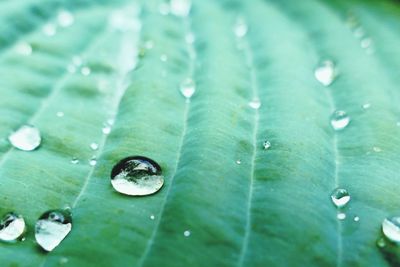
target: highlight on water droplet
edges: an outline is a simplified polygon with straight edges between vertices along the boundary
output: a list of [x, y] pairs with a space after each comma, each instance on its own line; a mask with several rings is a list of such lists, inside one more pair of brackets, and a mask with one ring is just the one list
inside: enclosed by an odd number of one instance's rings
[[340, 188], [336, 188], [331, 194], [331, 198], [332, 202], [336, 207], [341, 208], [347, 205], [351, 198], [350, 194], [349, 193], [346, 189]]
[[389, 240], [397, 244], [399, 244], [400, 242], [400, 217], [396, 216], [394, 217], [389, 217], [384, 219], [382, 223], [382, 231], [385, 237]]
[[338, 131], [341, 130], [342, 130], [347, 127], [350, 122], [350, 118], [346, 113], [345, 111], [340, 110], [336, 110], [336, 112], [335, 110], [331, 116], [330, 121], [330, 122], [333, 129]]
[[194, 81], [190, 78], [187, 78], [183, 80], [180, 85], [180, 91], [183, 96], [187, 99], [190, 99], [194, 94], [196, 90], [196, 86]]
[[317, 66], [314, 72], [315, 77], [322, 85], [327, 86], [331, 85], [335, 79], [337, 75], [337, 73], [335, 65], [333, 61], [329, 60], [324, 60]]
[[346, 214], [344, 213], [338, 213], [337, 215], [337, 219], [342, 220], [344, 220], [346, 218]]
[[95, 166], [97, 163], [97, 159], [94, 155], [89, 161], [89, 165], [91, 166]]
[[238, 38], [242, 38], [246, 35], [248, 31], [248, 27], [243, 18], [239, 17], [236, 22], [233, 29], [234, 33]]
[[46, 251], [51, 251], [59, 245], [70, 232], [72, 228], [72, 217], [70, 211], [64, 210], [59, 209], [57, 210], [52, 210], [48, 211], [41, 215], [36, 223], [35, 228], [35, 238], [37, 243]]
[[62, 27], [67, 27], [71, 26], [74, 22], [74, 17], [71, 12], [70, 12], [66, 10], [60, 10], [57, 16], [58, 24]]
[[259, 109], [261, 107], [261, 103], [259, 99], [253, 99], [253, 100], [249, 102], [249, 106], [253, 109]]
[[237, 161], [236, 159], [236, 164], [239, 165], [242, 163], [240, 159], [238, 159]]
[[107, 135], [110, 134], [111, 130], [111, 127], [107, 125], [105, 125], [102, 129], [103, 134]]
[[181, 17], [185, 17], [189, 15], [191, 8], [191, 0], [170, 0], [170, 11], [173, 15]]
[[8, 212], [10, 213], [6, 213], [0, 221], [0, 241], [7, 242], [14, 242], [22, 239], [26, 229], [26, 225], [24, 220], [22, 216], [13, 212]]
[[155, 219], [155, 216], [154, 215], [150, 215], [150, 219], [153, 220]]
[[189, 237], [191, 234], [191, 233], [189, 230], [185, 230], [183, 234], [184, 234], [185, 237]]
[[111, 173], [111, 184], [116, 191], [122, 194], [133, 196], [141, 196], [153, 194], [159, 191], [162, 187], [164, 183], [164, 179], [161, 168], [156, 162], [151, 159], [141, 156], [132, 156], [123, 159], [114, 166]]
[[12, 146], [18, 149], [25, 151], [30, 151], [34, 150], [40, 146], [41, 142], [41, 137], [39, 129], [33, 126], [29, 125], [23, 125], [17, 130], [9, 135], [8, 139]]

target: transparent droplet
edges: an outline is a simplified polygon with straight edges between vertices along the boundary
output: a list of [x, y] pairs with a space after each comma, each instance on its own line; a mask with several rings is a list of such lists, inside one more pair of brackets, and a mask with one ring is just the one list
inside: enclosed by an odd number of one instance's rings
[[337, 215], [337, 219], [342, 220], [344, 220], [346, 218], [346, 214], [344, 213], [338, 213]]
[[191, 0], [170, 0], [170, 11], [173, 15], [183, 17], [185, 17], [189, 15], [191, 7]]
[[244, 20], [242, 18], [238, 18], [235, 25], [234, 26], [233, 30], [236, 37], [240, 38], [244, 37], [247, 33], [248, 31], [248, 27]]
[[383, 151], [382, 150], [380, 147], [374, 146], [373, 149], [373, 151], [378, 153]]
[[91, 71], [91, 69], [89, 67], [85, 66], [86, 67], [82, 67], [81, 70], [81, 74], [85, 76], [86, 76], [90, 75]]
[[163, 54], [160, 56], [160, 60], [163, 62], [166, 62], [168, 59], [167, 55]]
[[36, 223], [35, 228], [35, 238], [37, 243], [46, 251], [51, 251], [59, 245], [66, 236], [70, 233], [72, 226], [72, 217], [70, 212], [65, 210], [52, 210], [48, 211], [41, 215]]
[[90, 147], [92, 150], [97, 150], [99, 147], [100, 146], [96, 143], [92, 143], [91, 142]]
[[385, 242], [384, 238], [379, 238], [376, 243], [376, 245], [380, 248], [384, 248], [386, 246], [386, 242]]
[[183, 96], [188, 99], [190, 99], [193, 95], [195, 93], [196, 87], [195, 83], [191, 78], [187, 78], [181, 82], [180, 87], [180, 91]]
[[330, 60], [325, 60], [320, 63], [315, 70], [314, 73], [315, 78], [319, 81], [322, 85], [327, 86], [331, 85], [334, 80], [336, 76], [335, 64]]
[[341, 208], [347, 205], [351, 198], [350, 194], [349, 193], [346, 189], [340, 188], [336, 188], [331, 194], [331, 199], [333, 203], [336, 207]]
[[56, 25], [53, 24], [53, 23], [49, 23], [45, 25], [44, 25], [42, 29], [43, 33], [48, 36], [54, 36], [56, 34], [57, 28], [56, 30]]
[[241, 164], [241, 160], [236, 160], [236, 164], [239, 165]]
[[33, 50], [31, 45], [29, 43], [25, 42], [20, 42], [15, 45], [15, 50], [18, 54], [26, 56], [31, 55]]
[[60, 111], [59, 110], [56, 114], [57, 117], [64, 117], [64, 112]]
[[366, 103], [362, 105], [362, 108], [364, 109], [368, 109], [372, 106], [371, 105], [370, 103]]
[[155, 218], [154, 214], [153, 216], [152, 214], [150, 217], [151, 220], [154, 220]]
[[261, 103], [259, 99], [253, 99], [253, 100], [249, 102], [249, 106], [253, 109], [259, 109], [261, 107]]
[[103, 134], [107, 135], [110, 134], [111, 130], [111, 127], [107, 125], [103, 127], [102, 130]]
[[400, 217], [388, 217], [390, 218], [385, 218], [382, 223], [382, 231], [386, 238], [391, 241], [396, 243], [400, 243]]
[[271, 145], [270, 141], [266, 140], [263, 142], [263, 146], [264, 150], [268, 150], [271, 146]]
[[347, 127], [350, 122], [350, 118], [345, 112], [341, 110], [336, 110], [332, 115], [330, 121], [331, 125], [334, 130], [342, 130]]
[[360, 220], [359, 216], [355, 216], [354, 219], [355, 222], [358, 222]]
[[23, 125], [16, 131], [9, 135], [8, 139], [11, 144], [16, 148], [25, 151], [30, 151], [34, 150], [40, 146], [41, 142], [41, 137], [39, 129], [33, 126], [27, 125]]
[[22, 238], [24, 233], [25, 233], [26, 227], [25, 222], [22, 216], [12, 212], [5, 214], [1, 220], [0, 221], [0, 241], [9, 242], [13, 242], [21, 239]]
[[191, 234], [192, 233], [188, 230], [185, 230], [187, 231], [183, 231], [185, 232], [183, 233], [185, 237], [189, 237]]
[[194, 33], [190, 32], [185, 35], [185, 40], [187, 44], [193, 44], [195, 41], [195, 37]]
[[79, 159], [75, 157], [74, 156], [71, 160], [71, 163], [74, 164], [78, 164], [79, 163]]
[[117, 192], [127, 195], [134, 196], [140, 196], [153, 194], [160, 190], [164, 183], [164, 178], [162, 174], [161, 167], [154, 161], [148, 158], [140, 156], [134, 156], [123, 159], [114, 166], [111, 173], [111, 184]]
[[89, 165], [91, 166], [95, 166], [97, 164], [97, 160], [95, 156], [93, 156], [89, 161]]
[[61, 27], [67, 27], [71, 26], [74, 22], [74, 17], [71, 12], [70, 12], [66, 10], [62, 10], [58, 12], [57, 18], [58, 22]]
[[164, 2], [160, 4], [159, 7], [159, 13], [162, 15], [168, 15], [170, 12], [170, 5], [167, 3]]

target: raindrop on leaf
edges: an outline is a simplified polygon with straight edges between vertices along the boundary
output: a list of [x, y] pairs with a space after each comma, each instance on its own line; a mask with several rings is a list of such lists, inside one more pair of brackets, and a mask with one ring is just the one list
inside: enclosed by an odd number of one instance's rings
[[16, 148], [25, 151], [30, 151], [34, 150], [40, 146], [41, 142], [41, 137], [40, 132], [36, 127], [29, 125], [23, 125], [16, 131], [10, 134], [8, 138], [9, 142]]

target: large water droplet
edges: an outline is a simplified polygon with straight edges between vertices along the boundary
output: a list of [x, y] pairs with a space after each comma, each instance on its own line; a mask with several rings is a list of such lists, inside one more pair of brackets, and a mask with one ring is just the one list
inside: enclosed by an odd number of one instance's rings
[[162, 174], [161, 167], [154, 161], [148, 158], [140, 156], [132, 156], [134, 157], [129, 157], [122, 160], [113, 167], [111, 174], [111, 182], [114, 189], [120, 193], [133, 196], [149, 195], [155, 193], [160, 190], [164, 183], [164, 178]]
[[36, 127], [28, 125], [23, 125], [16, 131], [10, 134], [8, 138], [9, 142], [16, 148], [25, 151], [31, 151], [37, 148], [41, 143], [41, 137], [40, 132]]
[[35, 238], [38, 244], [46, 251], [51, 251], [58, 246], [65, 237], [70, 233], [72, 226], [72, 221], [71, 212], [64, 210], [50, 210], [41, 215], [36, 223], [35, 228]]
[[189, 15], [191, 7], [191, 0], [170, 0], [170, 11], [173, 15], [183, 17], [185, 17]]
[[22, 238], [26, 228], [25, 227], [25, 222], [22, 216], [17, 214], [13, 212], [10, 212], [5, 215], [0, 222], [0, 241], [8, 242], [12, 242]]
[[400, 243], [400, 217], [388, 217], [390, 218], [385, 218], [382, 223], [382, 230], [385, 237], [391, 241], [396, 243]]
[[247, 33], [248, 29], [248, 27], [244, 20], [242, 18], [238, 18], [235, 25], [233, 30], [236, 37], [240, 38], [244, 37]]
[[196, 89], [195, 83], [191, 78], [187, 78], [181, 82], [180, 87], [180, 91], [181, 93], [185, 98], [190, 99], [193, 95], [194, 94]]
[[57, 17], [58, 22], [61, 27], [67, 27], [71, 26], [74, 22], [74, 16], [69, 11], [65, 10], [60, 10]]
[[326, 60], [320, 63], [315, 70], [314, 73], [315, 78], [323, 85], [325, 86], [329, 86], [334, 80], [336, 75], [335, 64], [332, 62], [334, 61]]
[[334, 130], [343, 130], [350, 122], [350, 118], [345, 112], [341, 110], [337, 110], [332, 114], [330, 122]]
[[340, 188], [338, 188], [334, 190], [331, 195], [331, 199], [333, 203], [336, 207], [341, 208], [345, 206], [350, 201], [351, 197], [349, 193], [346, 189]]

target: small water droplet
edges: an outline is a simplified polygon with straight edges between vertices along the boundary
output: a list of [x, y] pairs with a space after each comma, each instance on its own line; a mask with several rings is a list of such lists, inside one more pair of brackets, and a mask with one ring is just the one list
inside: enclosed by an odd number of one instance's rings
[[72, 218], [71, 213], [65, 210], [52, 210], [48, 211], [41, 215], [36, 223], [35, 228], [35, 238], [37, 243], [46, 251], [51, 251], [58, 246], [65, 237], [70, 233], [72, 226]]
[[81, 74], [85, 76], [86, 76], [90, 75], [91, 71], [91, 69], [89, 67], [85, 66], [86, 67], [82, 67], [81, 70]]
[[92, 143], [91, 142], [90, 147], [92, 150], [97, 150], [99, 147], [100, 146], [96, 143]]
[[249, 102], [249, 106], [253, 109], [259, 109], [261, 107], [261, 103], [259, 99], [253, 99], [253, 100]]
[[48, 36], [53, 36], [55, 35], [57, 30], [55, 25], [53, 23], [49, 23], [45, 25], [44, 25], [42, 29], [43, 33]]
[[195, 41], [195, 37], [194, 33], [190, 32], [186, 34], [185, 37], [185, 42], [188, 44], [193, 44]]
[[378, 153], [383, 151], [382, 150], [380, 147], [374, 146], [373, 149], [373, 151]]
[[361, 47], [362, 48], [366, 49], [370, 47], [372, 44], [372, 39], [370, 38], [366, 38], [362, 39], [360, 43]]
[[33, 50], [31, 45], [29, 43], [25, 42], [20, 42], [15, 45], [15, 50], [18, 54], [22, 55], [27, 56], [31, 55]]
[[354, 36], [354, 37], [358, 38], [362, 38], [365, 34], [365, 30], [361, 27], [356, 28], [353, 32]]
[[59, 263], [63, 265], [64, 264], [68, 263], [68, 261], [69, 261], [67, 257], [61, 257], [59, 261]]
[[173, 15], [181, 17], [185, 17], [189, 15], [191, 7], [191, 0], [170, 0], [170, 11]]
[[12, 212], [5, 214], [1, 220], [0, 221], [0, 241], [9, 242], [13, 242], [18, 240], [22, 238], [24, 233], [25, 233], [26, 227], [25, 222], [22, 216], [13, 212]]
[[165, 15], [164, 16], [169, 14], [170, 12], [170, 7], [168, 3], [163, 2], [163, 4], [162, 2], [159, 6], [159, 12], [161, 15]]
[[167, 55], [163, 54], [160, 56], [160, 60], [163, 62], [166, 62], [168, 59]]
[[347, 205], [351, 198], [350, 194], [349, 193], [346, 189], [340, 188], [336, 188], [331, 194], [331, 199], [333, 203], [336, 207], [341, 208]]
[[337, 219], [342, 220], [344, 220], [346, 218], [346, 214], [344, 213], [338, 213], [337, 215]]
[[358, 222], [360, 220], [359, 216], [355, 216], [354, 219], [355, 222]]
[[385, 218], [382, 223], [382, 231], [386, 238], [393, 242], [398, 243], [400, 243], [400, 217], [388, 217], [390, 218]]
[[332, 115], [330, 121], [332, 128], [337, 131], [340, 130], [342, 130], [347, 127], [350, 122], [350, 118], [345, 112], [341, 110], [336, 110]]
[[314, 72], [314, 75], [317, 80], [323, 85], [328, 86], [332, 84], [336, 76], [336, 70], [334, 62], [330, 60], [325, 60], [320, 63], [316, 68]]
[[97, 164], [97, 160], [95, 156], [93, 156], [89, 161], [89, 165], [91, 166], [95, 166]]
[[79, 67], [80, 66], [83, 64], [83, 61], [81, 57], [79, 56], [73, 56], [72, 58], [72, 62], [74, 65]]
[[151, 40], [147, 40], [145, 43], [145, 48], [149, 50], [153, 48], [154, 46], [154, 42]]
[[71, 12], [70, 12], [66, 10], [62, 10], [58, 12], [57, 18], [58, 22], [61, 27], [67, 27], [71, 26], [74, 22], [74, 17]]
[[23, 125], [16, 131], [10, 134], [8, 138], [9, 141], [14, 147], [24, 151], [30, 151], [34, 150], [40, 146], [41, 142], [41, 137], [40, 132], [36, 127], [28, 125]]
[[111, 183], [115, 190], [120, 193], [132, 196], [140, 196], [153, 194], [160, 190], [164, 183], [164, 178], [162, 174], [161, 167], [154, 161], [148, 158], [140, 156], [134, 156], [123, 159], [114, 166], [111, 173]]
[[69, 64], [67, 67], [67, 71], [70, 73], [75, 73], [76, 71], [76, 66], [72, 64]]
[[236, 160], [236, 164], [239, 165], [241, 164], [241, 160]]
[[154, 214], [153, 216], [152, 214], [150, 217], [151, 220], [154, 220], [155, 218]]
[[247, 33], [248, 31], [248, 27], [243, 18], [238, 18], [235, 25], [233, 30], [235, 35], [239, 38], [243, 38]]
[[180, 87], [180, 91], [181, 93], [185, 98], [190, 99], [193, 95], [194, 94], [196, 89], [195, 83], [191, 78], [187, 78], [181, 82]]
[[364, 109], [368, 109], [372, 106], [371, 105], [370, 103], [366, 103], [362, 105], [362, 108]]
[[102, 130], [103, 134], [107, 135], [110, 134], [111, 130], [111, 127], [107, 125], [103, 127]]
[[71, 163], [74, 164], [78, 164], [79, 163], [79, 159], [75, 157], [74, 156], [71, 160]]
[[64, 112], [60, 111], [59, 110], [56, 114], [57, 117], [64, 117]]
[[271, 146], [271, 145], [270, 141], [266, 140], [263, 142], [263, 146], [264, 150], [268, 150]]
[[192, 233], [188, 230], [185, 230], [187, 231], [183, 231], [185, 232], [183, 233], [185, 237], [189, 237], [191, 234]]
[[379, 238], [376, 243], [376, 245], [380, 248], [384, 248], [386, 246], [386, 242], [385, 242], [384, 238]]

